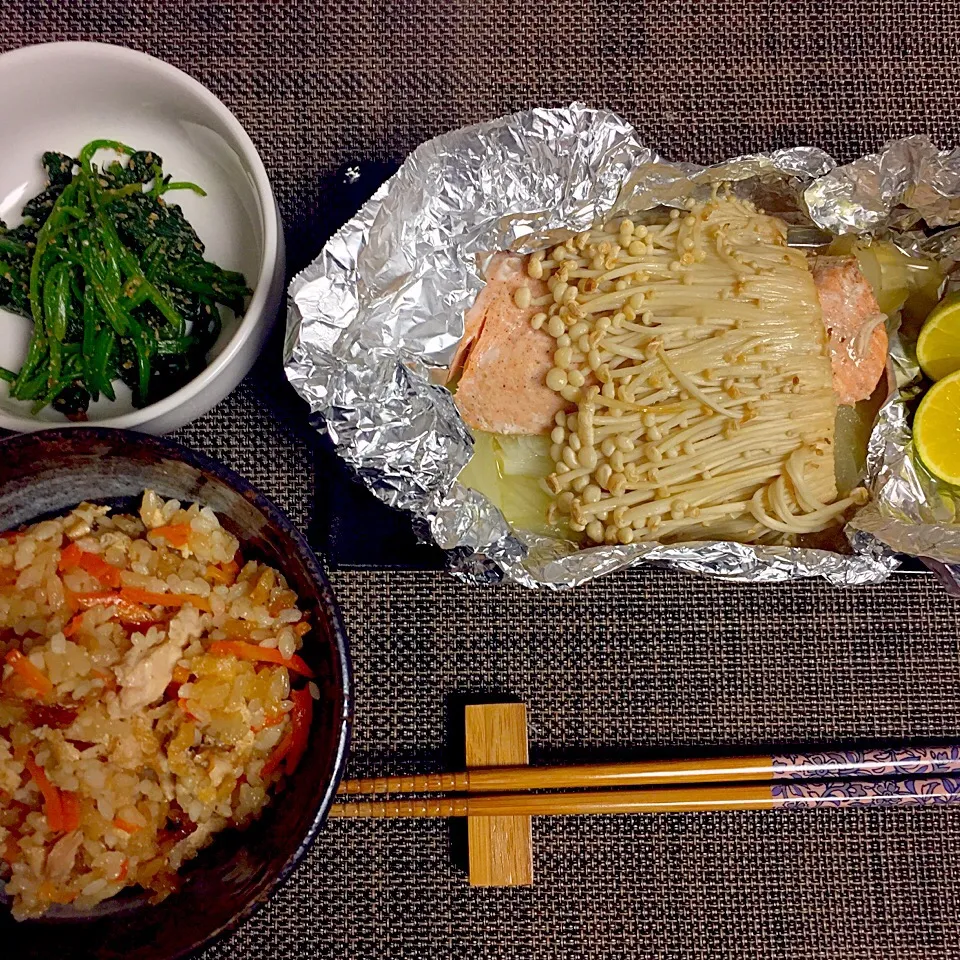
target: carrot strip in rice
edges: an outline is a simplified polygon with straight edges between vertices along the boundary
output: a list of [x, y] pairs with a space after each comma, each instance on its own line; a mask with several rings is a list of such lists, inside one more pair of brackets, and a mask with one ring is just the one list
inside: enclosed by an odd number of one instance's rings
[[62, 828], [65, 833], [69, 833], [78, 828], [80, 821], [80, 804], [78, 794], [68, 791], [60, 791], [60, 795], [62, 819]]
[[138, 825], [119, 817], [115, 817], [112, 821], [113, 826], [127, 833], [132, 834], [143, 828]]
[[51, 830], [56, 833], [63, 832], [63, 812], [60, 793], [56, 787], [50, 782], [44, 771], [29, 753], [24, 760], [27, 771], [39, 789], [44, 800], [44, 812]]
[[292, 774], [298, 766], [307, 748], [313, 713], [313, 701], [307, 686], [290, 692], [293, 703], [291, 714], [293, 742], [285, 763], [287, 773]]
[[283, 722], [287, 714], [283, 713], [267, 717], [266, 717], [263, 724], [251, 728], [254, 733], [258, 733], [265, 729], [279, 725]]
[[36, 701], [42, 699], [33, 687], [26, 683], [19, 674], [13, 673], [4, 681], [3, 686], [6, 691], [21, 699]]
[[50, 696], [54, 690], [53, 684], [46, 675], [17, 649], [8, 652], [4, 659], [20, 677], [27, 684], [42, 696]]
[[120, 586], [121, 581], [119, 569], [113, 566], [97, 554], [82, 550], [76, 543], [72, 543], [62, 551], [58, 567], [62, 571], [77, 568], [81, 569], [90, 574], [106, 586], [115, 588]]
[[76, 593], [66, 588], [67, 598], [75, 605], [78, 610], [87, 610], [97, 606], [117, 604], [122, 600], [118, 592], [108, 590]]
[[157, 618], [150, 609], [123, 596], [121, 592], [109, 591], [98, 591], [87, 593], [74, 593], [66, 589], [67, 602], [71, 609], [84, 611], [99, 606], [111, 606], [116, 608], [115, 616], [122, 622], [139, 625], [152, 624], [157, 622]]
[[271, 663], [283, 666], [310, 679], [314, 678], [315, 674], [300, 656], [294, 655], [289, 658], [284, 658], [280, 651], [274, 648], [267, 648], [240, 641], [214, 641], [209, 648], [210, 652], [219, 655], [232, 655], [242, 659]]
[[205, 612], [211, 612], [210, 599], [193, 594], [180, 594], [156, 592], [134, 587], [125, 587], [120, 590], [120, 597], [130, 602], [149, 606], [182, 607], [188, 604], [192, 605], [198, 610]]
[[63, 632], [65, 637], [70, 638], [77, 634], [81, 628], [83, 619], [83, 612], [73, 615], [65, 626], [64, 625]]
[[151, 536], [158, 536], [163, 538], [169, 544], [176, 549], [182, 549], [189, 541], [191, 532], [191, 528], [188, 523], [161, 526], [154, 528], [147, 533]]

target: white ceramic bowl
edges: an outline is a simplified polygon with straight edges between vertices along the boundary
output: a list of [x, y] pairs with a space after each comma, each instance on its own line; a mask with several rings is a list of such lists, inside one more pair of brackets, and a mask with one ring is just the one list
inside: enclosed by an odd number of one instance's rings
[[[206, 256], [225, 268], [242, 271], [253, 291], [246, 314], [239, 320], [224, 311], [223, 332], [210, 352], [208, 367], [186, 386], [159, 402], [137, 410], [125, 386], [114, 403], [103, 399], [90, 407], [88, 424], [161, 434], [177, 428], [206, 413], [238, 385], [260, 352], [280, 309], [285, 269], [282, 225], [264, 166], [250, 138], [224, 104], [198, 82], [169, 64], [135, 51], [100, 43], [52, 43], [22, 49], [0, 56], [0, 129], [4, 135], [0, 159], [0, 216], [10, 227], [20, 222], [21, 207], [45, 185], [40, 155], [54, 149], [74, 156], [93, 139], [117, 139], [135, 148], [157, 151], [173, 179], [197, 182], [208, 192], [205, 198], [186, 190], [171, 195], [206, 245]], [[0, 428], [19, 432], [68, 425], [67, 419], [49, 407], [33, 416], [28, 403], [13, 400], [0, 380]], [[18, 371], [33, 327], [30, 321], [0, 309], [0, 365]]]

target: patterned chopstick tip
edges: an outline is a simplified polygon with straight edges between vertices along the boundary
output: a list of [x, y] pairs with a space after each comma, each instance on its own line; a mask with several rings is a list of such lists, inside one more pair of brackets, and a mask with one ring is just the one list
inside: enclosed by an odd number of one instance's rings
[[895, 748], [825, 751], [812, 753], [776, 755], [772, 757], [773, 780], [828, 778], [841, 776], [854, 777], [897, 777], [960, 773], [960, 744], [940, 747]]
[[868, 806], [875, 807], [905, 807], [947, 805], [960, 802], [960, 778], [926, 777], [904, 780], [853, 780], [826, 782], [796, 781], [771, 785], [771, 793], [776, 808], [797, 809], [815, 807], [827, 807], [838, 808]]

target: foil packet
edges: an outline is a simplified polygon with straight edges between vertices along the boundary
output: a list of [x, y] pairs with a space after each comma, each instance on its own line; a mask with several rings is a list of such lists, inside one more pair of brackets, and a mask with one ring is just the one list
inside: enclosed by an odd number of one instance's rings
[[310, 408], [312, 423], [328, 433], [341, 457], [382, 501], [411, 513], [418, 533], [448, 551], [450, 572], [471, 582], [513, 581], [530, 587], [566, 588], [639, 563], [654, 563], [735, 580], [766, 582], [818, 576], [834, 584], [880, 583], [898, 566], [898, 552], [931, 559], [932, 566], [960, 575], [960, 524], [952, 526], [958, 504], [912, 457], [908, 405], [920, 376], [909, 345], [892, 338], [896, 388], [878, 416], [869, 444], [867, 485], [873, 497], [848, 523], [849, 553], [712, 541], [667, 545], [651, 543], [586, 548], [512, 529], [492, 502], [456, 481], [472, 454], [473, 440], [448, 391], [436, 383], [436, 372], [447, 369], [464, 331], [464, 316], [483, 286], [477, 255], [501, 249], [529, 253], [614, 216], [705, 197], [721, 182], [798, 228], [816, 234], [884, 234], [905, 249], [951, 260], [960, 254], [960, 232], [930, 230], [960, 223], [960, 151], [941, 152], [924, 136], [891, 142], [880, 152], [841, 166], [816, 147], [800, 147], [735, 158], [710, 166], [669, 162], [639, 140], [631, 125], [609, 112], [576, 104], [560, 109], [534, 109], [445, 134], [421, 145], [289, 285], [285, 375]]

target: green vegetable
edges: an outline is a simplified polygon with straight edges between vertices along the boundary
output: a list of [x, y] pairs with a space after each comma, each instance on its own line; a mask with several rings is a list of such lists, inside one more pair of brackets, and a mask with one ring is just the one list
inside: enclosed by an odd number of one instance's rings
[[63, 343], [66, 335], [69, 288], [69, 263], [59, 262], [46, 275], [43, 286], [43, 309], [48, 346], [50, 353], [50, 366], [49, 383], [51, 388], [60, 380], [63, 348]]
[[[189, 190], [206, 197], [202, 187], [164, 175], [161, 157], [150, 151], [136, 151], [116, 141], [96, 140], [86, 145], [76, 159], [50, 151], [41, 157], [49, 185], [23, 207], [23, 224], [10, 230], [0, 220], [0, 306], [33, 320], [34, 327], [26, 359], [17, 374], [0, 368], [0, 380], [7, 381], [12, 397], [33, 402], [35, 412], [49, 404], [74, 419], [84, 419], [90, 400], [115, 399], [114, 382], [119, 379], [132, 388], [135, 405], [144, 406], [172, 393], [204, 369], [207, 353], [221, 332], [220, 304], [241, 315], [250, 292], [244, 277], [204, 259], [204, 246], [178, 206], [164, 199], [173, 190]], [[122, 157], [99, 168], [92, 159], [100, 150], [110, 150]]]
[[97, 337], [93, 354], [92, 369], [92, 377], [95, 388], [103, 392], [111, 401], [115, 399], [115, 394], [112, 384], [116, 371], [112, 363], [117, 350], [116, 340], [112, 330], [108, 328], [100, 331]]
[[0, 252], [12, 255], [16, 257], [27, 257], [29, 254], [29, 250], [26, 244], [20, 243], [0, 235]]

